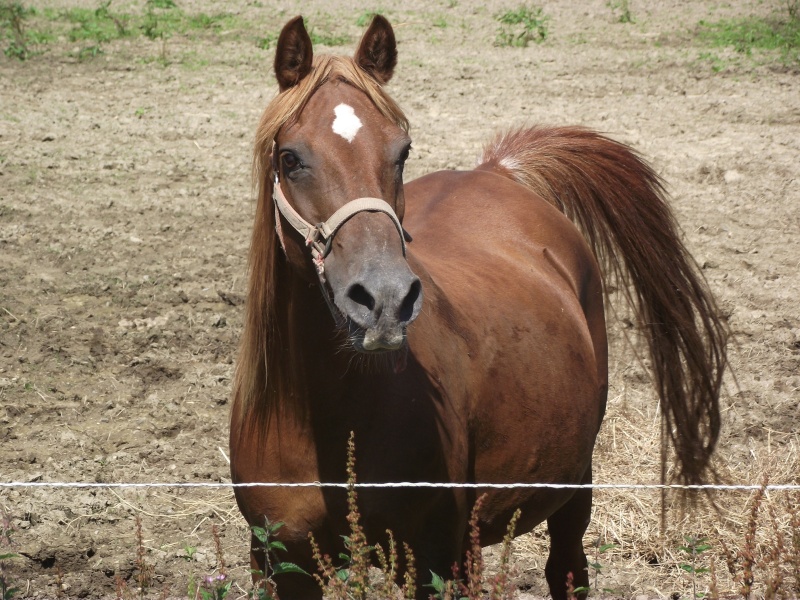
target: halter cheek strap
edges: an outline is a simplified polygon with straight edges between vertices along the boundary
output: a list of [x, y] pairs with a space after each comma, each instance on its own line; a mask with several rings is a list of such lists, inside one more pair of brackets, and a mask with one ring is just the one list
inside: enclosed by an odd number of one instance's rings
[[312, 258], [321, 281], [325, 282], [324, 271], [324, 261], [331, 250], [333, 238], [342, 225], [355, 215], [361, 212], [382, 212], [391, 218], [400, 236], [404, 257], [406, 253], [406, 239], [404, 230], [396, 214], [390, 205], [383, 200], [377, 198], [365, 197], [352, 200], [340, 208], [326, 221], [313, 225], [304, 219], [291, 205], [287, 200], [281, 188], [277, 170], [275, 176], [273, 188], [273, 196], [276, 212], [276, 229], [282, 247], [285, 252], [285, 246], [278, 211], [294, 229], [304, 237], [307, 246], [311, 249]]

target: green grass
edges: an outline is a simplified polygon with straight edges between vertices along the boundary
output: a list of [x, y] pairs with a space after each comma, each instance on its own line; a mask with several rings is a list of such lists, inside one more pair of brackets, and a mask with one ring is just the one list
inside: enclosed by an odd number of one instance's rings
[[37, 13], [35, 9], [25, 7], [22, 3], [3, 1], [0, 5], [0, 38], [5, 46], [4, 55], [24, 61], [34, 53], [33, 46], [42, 41], [44, 37], [28, 30], [26, 26], [26, 20]]
[[726, 61], [717, 54], [712, 52], [701, 52], [698, 56], [698, 61], [703, 63], [710, 64], [712, 71], [716, 73], [724, 70], [728, 64]]
[[277, 33], [268, 32], [267, 34], [256, 39], [256, 46], [263, 50], [268, 50], [276, 45], [278, 37]]
[[104, 53], [104, 46], [118, 39], [144, 37], [161, 43], [161, 60], [165, 59], [166, 52], [165, 41], [174, 35], [184, 35], [189, 37], [213, 35], [239, 26], [237, 18], [229, 13], [187, 13], [172, 0], [146, 0], [143, 11], [129, 12], [114, 9], [110, 0], [99, 1], [95, 8], [74, 7], [63, 9], [45, 8], [40, 11], [27, 7], [21, 2], [0, 1], [0, 40], [5, 45], [5, 54], [24, 60], [35, 54], [44, 52], [47, 45], [60, 37], [82, 44], [77, 53], [80, 59]]
[[345, 35], [338, 35], [325, 31], [316, 30], [312, 28], [309, 32], [309, 35], [314, 45], [322, 45], [330, 47], [337, 47], [346, 45], [350, 42], [350, 38]]
[[754, 17], [713, 22], [700, 21], [697, 34], [699, 39], [714, 47], [728, 47], [743, 55], [753, 56], [755, 51], [778, 54], [783, 62], [800, 66], [800, 18], [794, 17], [790, 13], [788, 17], [773, 16], [768, 18]]
[[540, 43], [545, 41], [549, 33], [548, 25], [549, 17], [545, 15], [542, 8], [525, 4], [519, 6], [515, 9], [506, 11], [497, 15], [496, 19], [500, 25], [494, 43], [499, 46], [527, 47], [530, 42]]
[[374, 16], [378, 14], [382, 14], [382, 12], [379, 8], [377, 11], [366, 11], [360, 14], [356, 20], [356, 25], [360, 27], [365, 27], [370, 24]]

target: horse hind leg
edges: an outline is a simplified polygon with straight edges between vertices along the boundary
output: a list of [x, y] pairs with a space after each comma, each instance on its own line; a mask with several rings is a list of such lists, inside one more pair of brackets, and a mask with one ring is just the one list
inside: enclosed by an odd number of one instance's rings
[[[557, 511], [547, 520], [551, 541], [550, 553], [545, 568], [545, 575], [553, 600], [564, 600], [568, 599], [567, 588], [568, 573], [572, 573], [572, 588], [588, 588], [589, 580], [587, 559], [583, 549], [583, 536], [590, 522], [592, 499], [592, 489], [580, 489]], [[583, 483], [591, 483], [591, 465], [587, 471], [588, 475]], [[586, 598], [586, 592], [575, 594], [579, 598]]]

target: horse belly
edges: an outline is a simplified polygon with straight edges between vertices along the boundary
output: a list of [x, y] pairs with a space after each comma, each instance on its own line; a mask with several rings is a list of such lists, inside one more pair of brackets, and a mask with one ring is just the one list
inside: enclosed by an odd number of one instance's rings
[[[504, 311], [495, 310], [493, 324], [484, 336], [480, 355], [475, 357], [476, 366], [482, 365], [483, 376], [471, 410], [470, 427], [471, 451], [474, 455], [474, 481], [479, 482], [514, 483], [582, 483], [591, 467], [591, 455], [603, 410], [605, 383], [598, 374], [606, 367], [598, 364], [595, 347], [583, 310], [575, 294], [547, 278], [539, 278], [522, 297], [506, 299]], [[512, 489], [492, 491], [484, 506], [483, 517], [486, 522], [497, 522], [501, 537], [507, 520], [517, 507], [524, 507], [522, 527], [529, 529], [549, 516], [573, 494], [571, 490]]]

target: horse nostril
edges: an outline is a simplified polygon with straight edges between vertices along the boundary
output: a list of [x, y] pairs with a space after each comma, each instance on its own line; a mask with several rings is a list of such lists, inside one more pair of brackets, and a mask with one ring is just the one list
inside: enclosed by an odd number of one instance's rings
[[365, 307], [371, 312], [372, 312], [375, 306], [375, 300], [371, 294], [360, 284], [354, 284], [348, 289], [347, 296], [356, 303]]
[[398, 312], [398, 320], [402, 323], [407, 323], [412, 319], [415, 306], [420, 295], [421, 289], [421, 282], [417, 279], [412, 284], [408, 293], [400, 305]]

